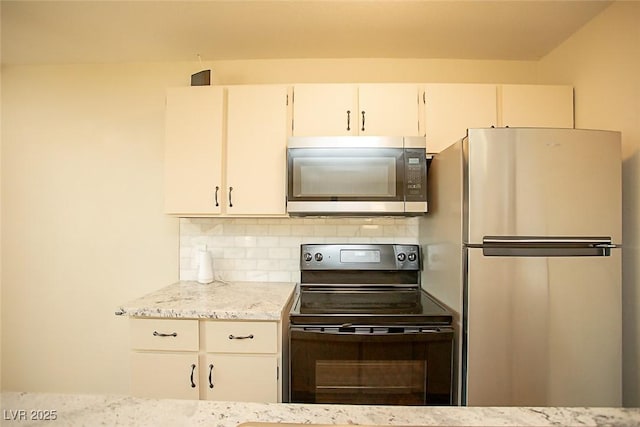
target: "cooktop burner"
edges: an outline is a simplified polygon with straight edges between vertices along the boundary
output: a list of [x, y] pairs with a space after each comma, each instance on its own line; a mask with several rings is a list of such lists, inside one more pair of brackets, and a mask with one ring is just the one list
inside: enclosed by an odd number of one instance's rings
[[419, 326], [448, 325], [452, 324], [452, 314], [420, 287], [420, 254], [418, 245], [377, 244], [373, 245], [333, 244], [329, 245], [301, 245], [301, 282], [298, 287], [296, 301], [290, 312], [291, 325], [385, 325], [389, 326], [404, 325]]

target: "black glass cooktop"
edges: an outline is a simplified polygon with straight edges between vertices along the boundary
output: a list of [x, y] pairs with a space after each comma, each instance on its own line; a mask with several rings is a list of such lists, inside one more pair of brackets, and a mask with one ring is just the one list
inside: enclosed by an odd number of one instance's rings
[[345, 324], [360, 325], [448, 325], [452, 323], [452, 316], [450, 312], [424, 290], [417, 288], [389, 288], [373, 287], [343, 288], [315, 286], [308, 288], [298, 286], [298, 297], [290, 313], [290, 323], [298, 325], [341, 325]]
[[453, 315], [441, 304], [420, 287], [421, 269], [421, 255], [419, 246], [411, 244], [307, 244], [301, 245], [300, 258], [301, 280], [296, 293], [297, 298], [290, 312], [291, 325], [313, 327], [322, 325], [343, 327], [347, 325], [360, 326], [418, 326], [451, 325]]

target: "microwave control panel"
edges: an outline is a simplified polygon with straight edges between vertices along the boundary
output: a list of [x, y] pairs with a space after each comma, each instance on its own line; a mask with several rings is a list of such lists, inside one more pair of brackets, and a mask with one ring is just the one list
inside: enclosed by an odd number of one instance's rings
[[405, 200], [410, 201], [426, 201], [427, 181], [426, 183], [427, 171], [427, 164], [426, 154], [424, 149], [410, 148], [405, 148], [404, 152], [405, 174]]

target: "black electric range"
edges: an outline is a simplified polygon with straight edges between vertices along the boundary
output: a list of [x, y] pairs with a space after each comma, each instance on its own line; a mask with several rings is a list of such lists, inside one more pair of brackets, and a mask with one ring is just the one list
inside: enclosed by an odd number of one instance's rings
[[301, 280], [297, 290], [297, 297], [290, 313], [291, 325], [366, 325], [409, 326], [452, 325], [452, 315], [446, 308], [420, 287], [421, 256], [418, 245], [376, 244], [310, 244], [301, 246]]
[[301, 246], [300, 260], [301, 278], [289, 319], [289, 401], [299, 403], [375, 404], [390, 405], [451, 405], [453, 400], [453, 339], [452, 314], [420, 287], [421, 259], [419, 245], [380, 244], [308, 244]]

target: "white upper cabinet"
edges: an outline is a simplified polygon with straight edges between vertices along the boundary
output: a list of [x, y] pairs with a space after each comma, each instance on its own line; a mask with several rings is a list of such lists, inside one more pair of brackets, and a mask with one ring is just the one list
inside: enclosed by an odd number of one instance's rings
[[349, 84], [303, 84], [294, 86], [293, 100], [293, 136], [330, 136], [357, 135], [357, 128], [358, 124], [357, 117], [357, 86]]
[[468, 128], [497, 126], [497, 107], [496, 94], [497, 86], [490, 84], [427, 84], [424, 88], [426, 139], [427, 153], [437, 153], [465, 136]]
[[207, 86], [170, 89], [167, 94], [165, 147], [165, 213], [183, 216], [199, 216], [222, 215], [234, 216], [251, 215], [286, 215], [285, 191], [286, 187], [286, 150], [288, 110], [287, 103], [288, 87], [276, 85], [244, 85], [224, 88]]
[[501, 93], [501, 126], [518, 127], [536, 127], [569, 128], [574, 128], [574, 114], [573, 91], [572, 86], [554, 85], [501, 85], [500, 89]]
[[420, 93], [418, 85], [412, 84], [364, 84], [359, 86], [359, 108], [358, 115], [360, 135], [383, 136], [422, 136], [419, 123], [420, 119]]
[[437, 153], [465, 135], [468, 128], [499, 126], [573, 128], [573, 87], [567, 86], [525, 85], [372, 83], [368, 84], [301, 84], [293, 86], [277, 85], [201, 86], [168, 89], [166, 101], [164, 183], [166, 213], [181, 216], [286, 216], [286, 145], [288, 136], [426, 136], [426, 148], [428, 153]]
[[573, 88], [568, 86], [476, 84], [424, 84], [424, 114], [425, 118], [427, 153], [437, 153], [465, 136], [468, 128], [501, 127], [550, 127], [573, 128]]
[[421, 136], [420, 123], [419, 88], [417, 84], [303, 84], [294, 86], [293, 121], [293, 136], [332, 136], [355, 135], [384, 136]]
[[216, 187], [220, 193], [222, 186], [223, 105], [223, 89], [219, 87], [202, 86], [198, 87], [172, 88], [168, 90], [166, 100], [164, 180], [165, 194], [165, 212], [173, 214], [185, 213], [198, 214], [215, 214], [220, 212], [220, 203], [215, 203]]
[[227, 140], [227, 178], [224, 195], [226, 213], [232, 215], [286, 215], [286, 154], [287, 132], [287, 102], [288, 90], [286, 86], [270, 85], [245, 85], [228, 87]]

